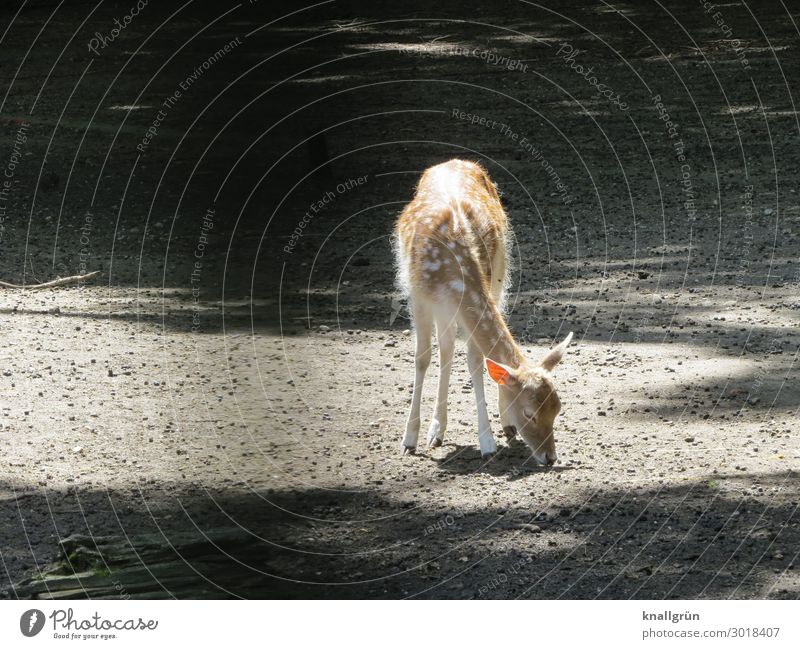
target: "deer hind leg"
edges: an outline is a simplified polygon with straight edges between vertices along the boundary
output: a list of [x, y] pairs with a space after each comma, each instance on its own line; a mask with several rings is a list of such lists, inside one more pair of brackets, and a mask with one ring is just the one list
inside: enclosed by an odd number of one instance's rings
[[474, 342], [470, 340], [468, 344], [468, 352], [467, 356], [469, 369], [476, 399], [479, 435], [479, 443], [482, 457], [487, 458], [496, 452], [496, 444], [492, 432], [485, 398], [483, 378], [483, 354]]
[[437, 397], [433, 415], [428, 431], [427, 438], [428, 445], [433, 448], [441, 446], [447, 427], [447, 415], [449, 384], [454, 351], [457, 328], [456, 321], [451, 317], [444, 315], [437, 318], [436, 325], [439, 348], [439, 375]]
[[429, 305], [419, 300], [411, 299], [411, 304], [416, 338], [415, 361], [415, 377], [413, 389], [411, 407], [402, 444], [404, 453], [413, 453], [416, 449], [420, 425], [420, 413], [423, 383], [431, 358], [431, 340], [433, 321], [431, 309]]

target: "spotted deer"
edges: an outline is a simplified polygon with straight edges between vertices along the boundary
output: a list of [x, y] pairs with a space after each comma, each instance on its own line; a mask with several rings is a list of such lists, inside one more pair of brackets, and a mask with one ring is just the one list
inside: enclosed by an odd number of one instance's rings
[[561, 360], [572, 337], [572, 332], [537, 363], [527, 360], [508, 329], [501, 310], [507, 278], [507, 245], [509, 225], [495, 186], [482, 166], [469, 161], [452, 160], [426, 169], [420, 180], [413, 199], [398, 218], [395, 229], [395, 244], [400, 286], [408, 295], [416, 338], [415, 375], [410, 411], [402, 443], [403, 453], [414, 453], [417, 447], [423, 382], [431, 359], [431, 342], [434, 323], [438, 339], [440, 367], [437, 398], [427, 436], [428, 447], [441, 446], [447, 427], [447, 405], [450, 374], [457, 331], [467, 339], [467, 359], [477, 405], [479, 446], [482, 456], [488, 460], [496, 451], [484, 394], [483, 373], [484, 358], [489, 376], [498, 384], [501, 424], [509, 440], [519, 433], [539, 463], [550, 465], [557, 460], [552, 423], [562, 407], [550, 373]]

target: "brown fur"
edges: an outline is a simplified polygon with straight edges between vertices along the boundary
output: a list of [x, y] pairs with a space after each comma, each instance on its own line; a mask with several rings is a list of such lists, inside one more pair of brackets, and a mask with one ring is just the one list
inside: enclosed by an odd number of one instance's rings
[[453, 160], [427, 169], [419, 181], [414, 199], [405, 207], [396, 224], [397, 252], [401, 283], [409, 295], [417, 333], [416, 376], [411, 411], [403, 443], [406, 449], [414, 449], [419, 428], [421, 387], [430, 359], [430, 338], [434, 320], [440, 342], [440, 380], [436, 411], [429, 432], [429, 443], [435, 446], [441, 443], [446, 425], [446, 406], [453, 337], [456, 323], [468, 339], [468, 359], [478, 406], [479, 436], [483, 455], [491, 454], [495, 447], [486, 412], [481, 371], [482, 359], [486, 357], [491, 376], [500, 384], [500, 403], [504, 429], [518, 431], [540, 461], [552, 463], [556, 457], [551, 425], [561, 406], [549, 372], [559, 361], [571, 335], [537, 365], [528, 362], [510, 333], [500, 309], [506, 278], [509, 225], [494, 184], [480, 164], [461, 160]]

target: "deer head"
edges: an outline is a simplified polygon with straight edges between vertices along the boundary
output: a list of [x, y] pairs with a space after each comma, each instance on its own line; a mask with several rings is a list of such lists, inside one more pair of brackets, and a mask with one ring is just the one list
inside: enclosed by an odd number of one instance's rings
[[530, 448], [536, 461], [542, 464], [552, 465], [557, 459], [553, 429], [554, 421], [562, 406], [552, 380], [551, 372], [560, 361], [573, 336], [571, 331], [562, 342], [547, 353], [537, 365], [525, 360], [517, 367], [509, 367], [487, 358], [486, 363], [489, 375], [499, 385], [499, 404], [503, 419], [508, 424], [506, 432], [511, 438], [518, 433]]

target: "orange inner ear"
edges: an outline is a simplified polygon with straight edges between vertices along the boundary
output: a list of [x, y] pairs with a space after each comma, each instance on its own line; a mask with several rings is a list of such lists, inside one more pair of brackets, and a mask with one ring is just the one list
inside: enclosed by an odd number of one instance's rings
[[500, 385], [506, 384], [510, 378], [510, 374], [507, 369], [496, 363], [490, 359], [486, 359], [487, 370], [491, 378]]

